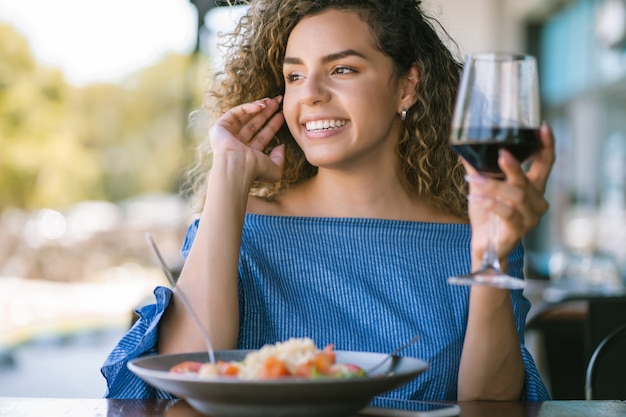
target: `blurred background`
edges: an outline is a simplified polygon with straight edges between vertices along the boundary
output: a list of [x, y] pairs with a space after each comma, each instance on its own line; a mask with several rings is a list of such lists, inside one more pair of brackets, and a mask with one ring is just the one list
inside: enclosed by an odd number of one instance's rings
[[[153, 287], [166, 283], [143, 236], [150, 231], [173, 269], [181, 267], [179, 250], [191, 213], [179, 187], [204, 129], [189, 127], [188, 114], [200, 105], [208, 70], [219, 63], [216, 35], [231, 26], [246, 6], [226, 6], [211, 0], [0, 0], [0, 396], [101, 397], [106, 389], [98, 368], [131, 321], [135, 307], [151, 301]], [[626, 269], [626, 1], [620, 0], [423, 0], [423, 4], [458, 43], [458, 54], [489, 49], [529, 52], [539, 57], [543, 115], [555, 130], [558, 159], [546, 194], [552, 208], [527, 240], [527, 274], [535, 279], [606, 292], [623, 290]]]

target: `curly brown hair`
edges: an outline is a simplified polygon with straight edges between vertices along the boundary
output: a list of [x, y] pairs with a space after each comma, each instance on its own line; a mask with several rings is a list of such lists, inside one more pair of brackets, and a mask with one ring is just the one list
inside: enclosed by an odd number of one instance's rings
[[[466, 182], [463, 177], [464, 171], [457, 157], [448, 145], [450, 122], [461, 71], [461, 64], [457, 61], [440, 36], [448, 36], [436, 20], [426, 16], [417, 0], [253, 0], [233, 32], [223, 38], [222, 46], [226, 52], [223, 70], [215, 75], [214, 85], [206, 95], [204, 110], [216, 118], [235, 106], [262, 98], [284, 94], [285, 86], [282, 65], [289, 35], [298, 22], [307, 16], [318, 14], [329, 8], [356, 12], [370, 27], [379, 50], [392, 59], [396, 76], [407, 75], [414, 63], [418, 69], [419, 79], [416, 86], [417, 102], [408, 109], [397, 151], [402, 161], [405, 177], [419, 195], [429, 201], [432, 206], [459, 217], [467, 218]], [[317, 168], [308, 162], [287, 127], [283, 125], [267, 150], [280, 144], [285, 144], [285, 163], [282, 179], [276, 184], [254, 183], [251, 194], [270, 199], [281, 191], [310, 178], [317, 174]], [[206, 174], [211, 162], [210, 148], [206, 139], [198, 148], [198, 160], [188, 174], [197, 209], [204, 203]]]

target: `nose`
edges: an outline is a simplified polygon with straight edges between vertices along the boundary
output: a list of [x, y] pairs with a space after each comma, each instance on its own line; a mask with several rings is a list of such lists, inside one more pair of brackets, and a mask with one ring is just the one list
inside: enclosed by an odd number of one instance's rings
[[310, 73], [305, 79], [300, 88], [300, 103], [304, 105], [313, 105], [328, 101], [330, 96], [330, 92], [322, 75], [314, 73]]

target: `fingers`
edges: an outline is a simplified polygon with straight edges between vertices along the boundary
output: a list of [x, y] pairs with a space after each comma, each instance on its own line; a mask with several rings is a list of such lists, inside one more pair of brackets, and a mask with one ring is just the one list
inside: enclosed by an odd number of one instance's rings
[[[534, 211], [543, 213], [546, 209], [547, 204], [543, 198], [548, 178], [555, 160], [554, 139], [550, 127], [545, 122], [540, 129], [541, 148], [533, 158], [529, 170], [525, 172], [520, 162], [508, 151], [501, 149], [499, 153], [498, 164], [505, 176], [505, 181], [491, 181], [493, 188], [489, 194], [498, 199], [513, 204], [526, 202]], [[467, 174], [473, 177], [479, 174], [465, 162]], [[483, 188], [482, 192], [487, 191]]]
[[537, 225], [541, 217], [548, 210], [548, 204], [543, 195], [544, 183], [540, 190], [527, 176], [523, 170], [521, 164], [508, 152], [502, 149], [498, 161], [499, 165], [506, 177], [505, 180], [495, 180], [480, 176], [472, 167], [466, 167], [468, 174], [466, 178], [469, 184], [469, 199], [484, 210], [492, 213], [499, 217], [508, 227], [510, 236], [516, 239], [520, 238]]
[[549, 175], [554, 164], [556, 156], [554, 138], [552, 130], [547, 123], [543, 123], [540, 129], [541, 148], [534, 158], [531, 166], [527, 173], [527, 177], [542, 194], [544, 193]]
[[518, 241], [535, 227], [548, 209], [548, 203], [544, 197], [547, 181], [555, 159], [554, 140], [552, 133], [548, 125], [544, 124], [540, 130], [541, 148], [534, 157], [528, 170], [524, 170], [522, 166], [511, 153], [503, 149], [499, 153], [498, 164], [505, 176], [504, 180], [491, 179], [480, 175], [474, 168], [464, 161], [469, 187], [468, 201], [469, 200], [470, 219], [473, 225], [480, 227], [490, 212], [500, 219], [499, 244], [504, 253], [508, 253]]
[[279, 96], [273, 99], [266, 98], [255, 102], [247, 103], [234, 107], [226, 113], [217, 121], [216, 125], [226, 129], [241, 142], [257, 150], [263, 150], [274, 136], [284, 121], [281, 111], [277, 113], [283, 96]]
[[256, 150], [261, 151], [266, 148], [269, 143], [276, 134], [284, 122], [284, 116], [282, 112], [278, 112], [271, 117], [256, 134], [254, 134], [247, 145]]
[[260, 181], [275, 182], [281, 179], [284, 162], [284, 146], [278, 146], [266, 155], [265, 150], [270, 142], [284, 123], [283, 113], [279, 111], [282, 95], [272, 99], [265, 99], [243, 104], [235, 107], [226, 112], [213, 126], [209, 132], [214, 165], [221, 161], [231, 160], [239, 164], [245, 164], [246, 168], [241, 170], [242, 174], [248, 174], [251, 181]]
[[272, 150], [269, 155], [269, 158], [259, 158], [260, 171], [263, 174], [256, 178], [260, 181], [271, 182], [275, 182], [280, 180], [284, 163], [285, 150], [284, 145], [281, 144]]
[[257, 114], [267, 107], [265, 101], [268, 99], [263, 99], [255, 102], [242, 104], [231, 109], [227, 112], [214, 124], [225, 128], [233, 134], [239, 134], [243, 126], [251, 120]]
[[516, 186], [506, 186], [503, 182], [498, 183], [493, 180], [483, 179], [481, 184], [481, 177], [468, 177], [471, 187], [470, 200], [480, 205], [482, 209], [496, 215], [509, 225], [510, 231], [514, 238], [520, 238], [538, 224], [541, 217], [548, 209], [548, 204], [540, 193], [530, 184], [526, 187]]
[[525, 173], [520, 163], [508, 152], [504, 150], [500, 152], [499, 165], [506, 177], [506, 183], [514, 186], [503, 194], [503, 198], [508, 200], [522, 215], [527, 222], [527, 226], [534, 226], [548, 209], [548, 204], [544, 197], [547, 181], [555, 159], [553, 134], [545, 122], [540, 129], [540, 138], [543, 145], [533, 159], [529, 171]]
[[269, 142], [274, 136], [284, 121], [281, 111], [277, 113], [283, 96], [279, 96], [274, 99], [264, 99], [253, 104], [262, 107], [261, 111], [251, 117], [242, 125], [238, 135], [240, 139], [251, 147], [257, 150], [261, 150], [265, 148]]

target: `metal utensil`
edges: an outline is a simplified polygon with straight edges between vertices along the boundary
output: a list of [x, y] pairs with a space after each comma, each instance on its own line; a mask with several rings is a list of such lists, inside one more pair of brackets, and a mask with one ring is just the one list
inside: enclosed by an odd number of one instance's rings
[[154, 240], [150, 234], [146, 232], [146, 238], [149, 242], [153, 250], [157, 257], [161, 267], [172, 288], [173, 292], [177, 295], [197, 325], [206, 343], [210, 362], [215, 363], [216, 361], [213, 346], [210, 338], [207, 332], [202, 325], [199, 319], [184, 293], [177, 286], [170, 269], [161, 254]]
[[406, 343], [398, 347], [391, 352], [387, 354], [383, 360], [366, 371], [368, 375], [372, 373], [372, 372], [380, 367], [399, 352], [405, 349], [419, 340], [420, 336], [416, 334], [416, 336]]

